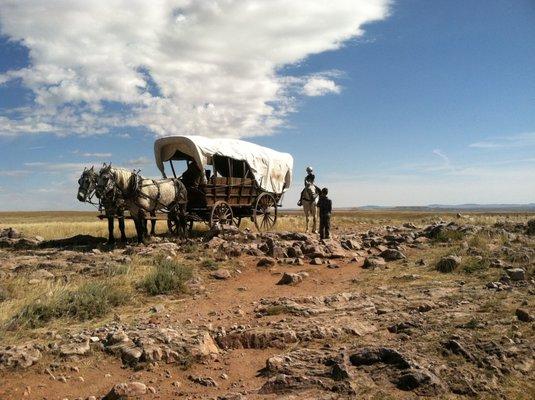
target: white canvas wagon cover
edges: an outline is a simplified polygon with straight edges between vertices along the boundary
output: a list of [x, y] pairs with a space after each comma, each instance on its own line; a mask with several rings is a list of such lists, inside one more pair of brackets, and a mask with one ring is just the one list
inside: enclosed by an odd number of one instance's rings
[[258, 185], [264, 190], [272, 193], [281, 194], [289, 188], [291, 181], [293, 165], [293, 157], [289, 154], [276, 151], [269, 148], [241, 140], [222, 138], [217, 139], [200, 136], [171, 136], [158, 139], [154, 143], [156, 165], [165, 177], [164, 162], [171, 160], [177, 151], [187, 155], [195, 161], [201, 170], [204, 170], [206, 165], [211, 164], [213, 155], [228, 157], [235, 160], [247, 162], [253, 174]]

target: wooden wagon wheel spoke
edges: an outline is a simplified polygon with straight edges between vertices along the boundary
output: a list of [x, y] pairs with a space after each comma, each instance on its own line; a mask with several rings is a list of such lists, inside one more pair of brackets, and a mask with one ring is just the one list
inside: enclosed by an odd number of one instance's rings
[[278, 210], [277, 202], [275, 198], [272, 194], [264, 192], [260, 194], [257, 198], [254, 208], [253, 213], [253, 217], [256, 228], [260, 231], [266, 231], [273, 228], [275, 226], [277, 218], [277, 208]]
[[210, 226], [212, 227], [217, 224], [226, 225], [231, 225], [234, 223], [233, 218], [233, 214], [232, 209], [229, 204], [223, 201], [219, 201], [213, 206], [210, 216]]

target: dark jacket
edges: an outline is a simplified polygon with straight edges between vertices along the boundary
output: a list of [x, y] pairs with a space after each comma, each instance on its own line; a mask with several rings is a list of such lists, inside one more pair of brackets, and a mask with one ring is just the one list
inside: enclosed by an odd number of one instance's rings
[[332, 201], [326, 196], [320, 195], [318, 202], [318, 204], [320, 215], [327, 215], [331, 214], [332, 210]]
[[309, 174], [305, 177], [304, 184], [305, 182], [305, 186], [306, 186], [308, 182], [309, 183], [314, 184], [315, 179], [315, 175], [313, 174]]

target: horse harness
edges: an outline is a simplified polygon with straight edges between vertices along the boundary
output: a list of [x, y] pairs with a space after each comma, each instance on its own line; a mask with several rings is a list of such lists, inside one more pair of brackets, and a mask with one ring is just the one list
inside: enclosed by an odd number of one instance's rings
[[[178, 180], [173, 178], [169, 178], [159, 181], [153, 179], [149, 179], [143, 178], [139, 175], [139, 171], [134, 171], [129, 181], [127, 193], [123, 193], [123, 197], [126, 199], [132, 199], [137, 206], [144, 209], [136, 200], [138, 197], [142, 197], [154, 202], [158, 205], [163, 208], [168, 208], [168, 206], [160, 202], [161, 194], [160, 183], [173, 182], [173, 186], [175, 191], [175, 200], [179, 195], [180, 193], [176, 184]], [[153, 198], [143, 192], [142, 188], [149, 186], [155, 186], [157, 190], [156, 198]], [[155, 211], [157, 207], [155, 207], [151, 210], [144, 210], [150, 212]], [[151, 183], [143, 184], [142, 181], [151, 181]], [[180, 204], [180, 201], [176, 202]]]

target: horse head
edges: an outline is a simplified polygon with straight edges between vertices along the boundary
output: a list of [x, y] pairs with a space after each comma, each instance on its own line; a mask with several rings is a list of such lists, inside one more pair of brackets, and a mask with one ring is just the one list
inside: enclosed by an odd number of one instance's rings
[[96, 189], [97, 179], [98, 177], [95, 171], [93, 166], [90, 168], [85, 168], [80, 177], [78, 181], [79, 187], [77, 194], [77, 199], [83, 203], [89, 200]]
[[116, 180], [114, 172], [112, 168], [111, 163], [109, 164], [103, 163], [103, 165], [99, 172], [96, 187], [96, 194], [98, 198], [102, 198], [109, 195], [110, 193], [114, 191], [116, 184]]

